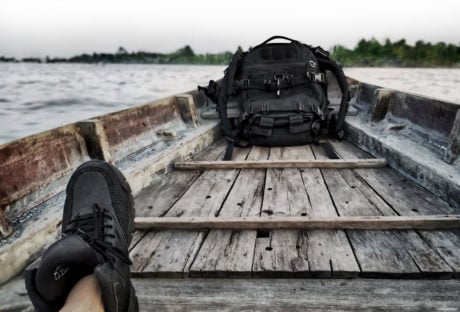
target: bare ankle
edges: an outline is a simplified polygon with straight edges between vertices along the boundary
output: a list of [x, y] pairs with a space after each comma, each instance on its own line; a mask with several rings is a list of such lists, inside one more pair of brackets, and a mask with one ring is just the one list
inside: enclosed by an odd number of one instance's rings
[[75, 285], [69, 294], [64, 305], [60, 311], [63, 312], [76, 312], [83, 311], [96, 312], [100, 312], [104, 311], [104, 308], [101, 295], [101, 290], [97, 280], [95, 276], [92, 274], [84, 277]]

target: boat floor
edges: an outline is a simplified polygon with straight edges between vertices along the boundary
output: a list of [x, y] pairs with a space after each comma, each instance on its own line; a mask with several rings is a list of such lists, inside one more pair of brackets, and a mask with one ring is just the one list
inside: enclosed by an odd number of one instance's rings
[[[375, 311], [390, 310], [413, 311], [460, 311], [460, 297], [460, 230], [276, 230], [270, 231], [192, 230], [135, 231], [130, 248], [133, 282], [139, 299], [141, 311], [314, 311], [323, 310], [346, 311]], [[175, 217], [311, 216], [318, 217], [343, 216], [404, 216], [458, 214], [459, 210], [387, 167], [375, 169], [253, 169], [229, 170], [175, 170], [158, 178], [155, 182], [135, 197], [136, 216]], [[328, 158], [318, 145], [300, 147], [235, 149], [233, 160], [285, 159], [319, 159]], [[0, 287], [0, 311], [33, 311], [24, 288], [24, 281], [20, 277]], [[332, 141], [333, 148], [343, 159], [371, 157], [350, 143]], [[197, 160], [221, 160], [226, 144], [221, 141], [197, 156]]]
[[[266, 231], [246, 230], [242, 231], [222, 230], [160, 230], [135, 232], [130, 249], [133, 275], [137, 277], [176, 277], [313, 278], [458, 278], [460, 274], [460, 230], [282, 230]], [[340, 216], [402, 216], [458, 214], [459, 209], [450, 205], [436, 196], [403, 177], [388, 167], [374, 169], [258, 169], [194, 171], [190, 170], [174, 170], [135, 197], [136, 216], [169, 217], [178, 217], [309, 216], [321, 217]], [[319, 146], [309, 146], [278, 148], [267, 148], [257, 147], [236, 149], [233, 156], [234, 160], [289, 159], [317, 159], [328, 158]], [[331, 142], [335, 150], [343, 159], [371, 157], [349, 142]], [[220, 141], [196, 158], [200, 160], [220, 160], [226, 145]]]

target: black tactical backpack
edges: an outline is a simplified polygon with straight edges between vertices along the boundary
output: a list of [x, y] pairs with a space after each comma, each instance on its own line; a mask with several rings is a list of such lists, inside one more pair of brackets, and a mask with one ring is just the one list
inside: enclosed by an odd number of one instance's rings
[[[348, 85], [343, 72], [339, 65], [329, 58], [329, 53], [319, 47], [312, 47], [283, 36], [274, 36], [246, 52], [239, 51], [234, 55], [222, 81], [218, 83], [210, 81], [208, 88], [198, 87], [212, 100], [216, 103], [225, 136], [229, 143], [224, 160], [230, 160], [234, 146], [247, 146], [251, 145], [268, 146], [287, 146], [309, 144], [318, 138], [323, 129], [339, 138], [343, 136], [343, 125], [348, 103]], [[328, 108], [326, 71], [330, 71], [336, 78], [342, 94], [339, 111], [334, 111]], [[290, 43], [268, 43], [275, 39], [286, 39]]]

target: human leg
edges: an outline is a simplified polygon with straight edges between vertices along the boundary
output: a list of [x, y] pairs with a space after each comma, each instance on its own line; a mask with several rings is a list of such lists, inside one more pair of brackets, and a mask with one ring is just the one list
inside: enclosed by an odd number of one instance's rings
[[96, 278], [92, 273], [80, 279], [70, 292], [63, 306], [60, 311], [63, 312], [101, 312], [105, 311], [102, 299], [101, 288], [100, 290], [99, 284]]

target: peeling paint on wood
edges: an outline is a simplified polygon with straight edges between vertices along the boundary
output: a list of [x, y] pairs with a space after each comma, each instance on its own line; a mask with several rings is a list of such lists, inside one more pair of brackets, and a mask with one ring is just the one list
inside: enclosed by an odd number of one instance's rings
[[[8, 143], [0, 146], [0, 205], [0, 209], [4, 211], [4, 207], [20, 199], [26, 195], [37, 190], [61, 177], [65, 176], [75, 168], [76, 164], [80, 163], [88, 159], [85, 142], [74, 125], [69, 125], [41, 133], [36, 135]], [[16, 208], [11, 210], [4, 216], [11, 219], [25, 212], [29, 207]]]

